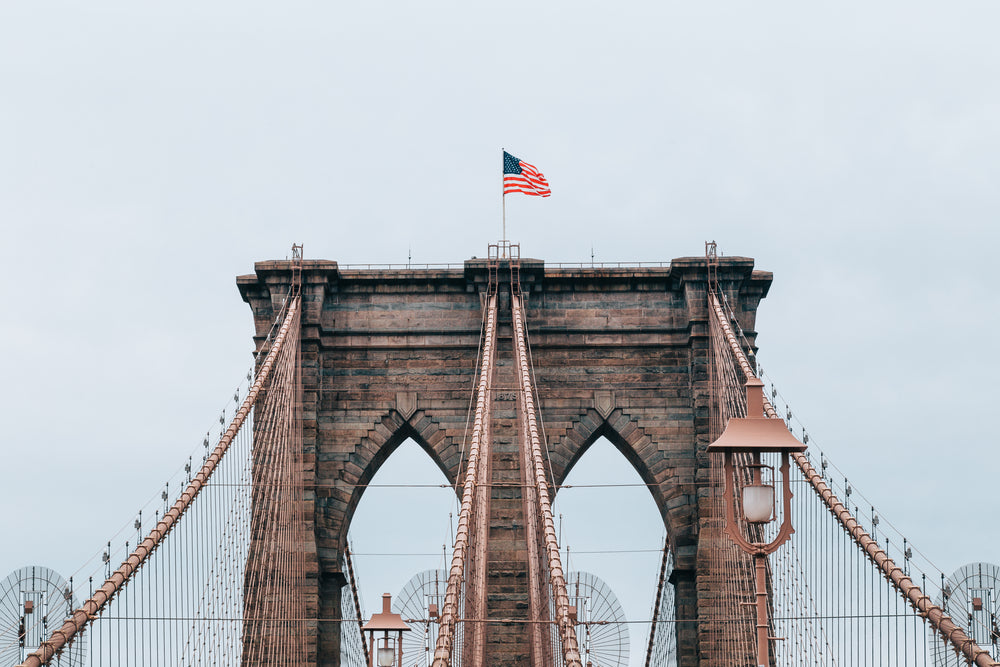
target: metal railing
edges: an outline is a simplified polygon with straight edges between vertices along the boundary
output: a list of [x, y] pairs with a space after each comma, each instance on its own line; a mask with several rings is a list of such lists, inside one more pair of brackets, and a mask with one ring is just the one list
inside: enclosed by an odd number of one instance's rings
[[[465, 263], [351, 263], [347, 264], [338, 264], [339, 269], [345, 271], [388, 270], [453, 270], [464, 269]], [[559, 269], [584, 269], [588, 268], [603, 269], [658, 268], [670, 268], [671, 261], [647, 262], [630, 261], [610, 262], [542, 262], [546, 268]], [[474, 260], [486, 260], [486, 258], [470, 258]]]

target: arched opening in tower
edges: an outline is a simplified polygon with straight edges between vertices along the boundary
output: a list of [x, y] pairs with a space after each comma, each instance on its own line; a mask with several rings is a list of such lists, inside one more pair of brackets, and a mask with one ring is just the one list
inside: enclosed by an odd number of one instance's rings
[[[593, 656], [593, 665], [644, 665], [649, 644], [652, 616], [659, 580], [666, 534], [655, 500], [634, 467], [611, 442], [602, 436], [596, 440], [575, 463], [557, 493], [554, 505], [564, 566], [568, 573], [571, 601], [576, 603], [581, 651]], [[673, 608], [672, 587], [664, 580], [660, 606], [669, 610], [671, 618], [659, 615], [653, 665], [676, 665], [676, 640], [672, 632]]]
[[[404, 664], [409, 665], [430, 665], [436, 634], [436, 623], [430, 616], [432, 603], [440, 607], [446, 583], [446, 572], [451, 558], [454, 524], [458, 509], [456, 493], [438, 466], [414, 440], [407, 439], [383, 462], [365, 490], [351, 520], [348, 539], [361, 609], [361, 618], [366, 620], [381, 609], [381, 596], [386, 592], [392, 594], [392, 611], [401, 614], [413, 630], [404, 636]], [[345, 627], [342, 631], [341, 665], [368, 664], [356, 662], [358, 629]], [[344, 618], [348, 617], [353, 603], [349, 584], [343, 590]]]

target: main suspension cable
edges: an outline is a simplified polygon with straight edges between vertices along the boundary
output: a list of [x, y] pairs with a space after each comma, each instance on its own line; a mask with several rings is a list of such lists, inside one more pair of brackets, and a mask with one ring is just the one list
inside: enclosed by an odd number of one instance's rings
[[459, 619], [459, 607], [471, 532], [473, 502], [476, 494], [483, 442], [487, 442], [486, 456], [488, 457], [488, 428], [490, 416], [490, 389], [495, 359], [497, 306], [497, 295], [491, 292], [487, 298], [487, 319], [483, 337], [483, 351], [478, 383], [472, 435], [452, 558], [452, 562], [441, 613], [440, 628], [435, 648], [433, 667], [449, 667], [454, 646], [456, 625]]

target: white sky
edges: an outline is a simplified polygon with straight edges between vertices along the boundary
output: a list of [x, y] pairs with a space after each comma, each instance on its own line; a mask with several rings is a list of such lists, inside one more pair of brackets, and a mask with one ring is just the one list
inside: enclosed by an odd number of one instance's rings
[[[907, 537], [947, 573], [972, 560], [999, 563], [996, 408], [998, 298], [995, 290], [1000, 146], [1000, 48], [996, 2], [893, 2], [823, 6], [798, 2], [505, 3], [484, 8], [465, 3], [57, 2], [0, 3], [0, 417], [0, 576], [30, 562], [71, 574], [151, 496], [197, 445], [250, 362], [252, 322], [233, 281], [260, 260], [286, 256], [292, 242], [304, 242], [307, 256], [354, 262], [421, 262], [462, 262], [499, 236], [500, 147], [538, 166], [552, 183], [553, 197], [509, 199], [509, 234], [528, 256], [554, 261], [649, 260], [702, 254], [705, 240], [716, 239], [725, 253], [751, 256], [776, 279], [758, 314], [760, 359], [818, 445]], [[660, 542], [655, 516], [634, 519], [634, 546]], [[383, 567], [373, 560], [360, 565], [364, 575]]]

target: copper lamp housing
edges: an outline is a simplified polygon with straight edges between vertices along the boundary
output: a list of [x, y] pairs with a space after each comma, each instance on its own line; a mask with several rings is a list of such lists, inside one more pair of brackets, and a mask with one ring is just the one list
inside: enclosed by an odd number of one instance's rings
[[[747, 553], [765, 555], [772, 553], [794, 533], [791, 521], [790, 454], [805, 451], [807, 446], [792, 435], [781, 418], [767, 418], [764, 412], [763, 382], [756, 378], [751, 378], [746, 382], [747, 404], [747, 418], [731, 418], [720, 437], [706, 448], [709, 453], [720, 453], [724, 454], [725, 476], [724, 500], [726, 508], [725, 525], [727, 535]], [[782, 480], [783, 521], [776, 537], [769, 543], [752, 542], [743, 535], [735, 516], [734, 454], [743, 454], [752, 456], [752, 463], [742, 465], [751, 469], [753, 477], [753, 487], [763, 486], [762, 475], [762, 456], [766, 453], [781, 453], [780, 473]]]
[[[375, 613], [368, 622], [361, 628], [362, 633], [369, 632], [369, 658], [368, 663], [369, 667], [391, 665], [391, 662], [383, 662], [383, 656], [394, 655], [397, 661], [397, 667], [402, 667], [403, 663], [402, 646], [402, 633], [411, 629], [399, 614], [391, 613], [391, 595], [386, 593], [382, 595], [383, 603], [382, 613]], [[380, 631], [385, 635], [377, 642], [383, 645], [376, 648], [377, 639], [374, 635]], [[389, 632], [397, 633], [397, 637], [390, 638]], [[390, 644], [390, 639], [395, 639], [394, 645]]]

